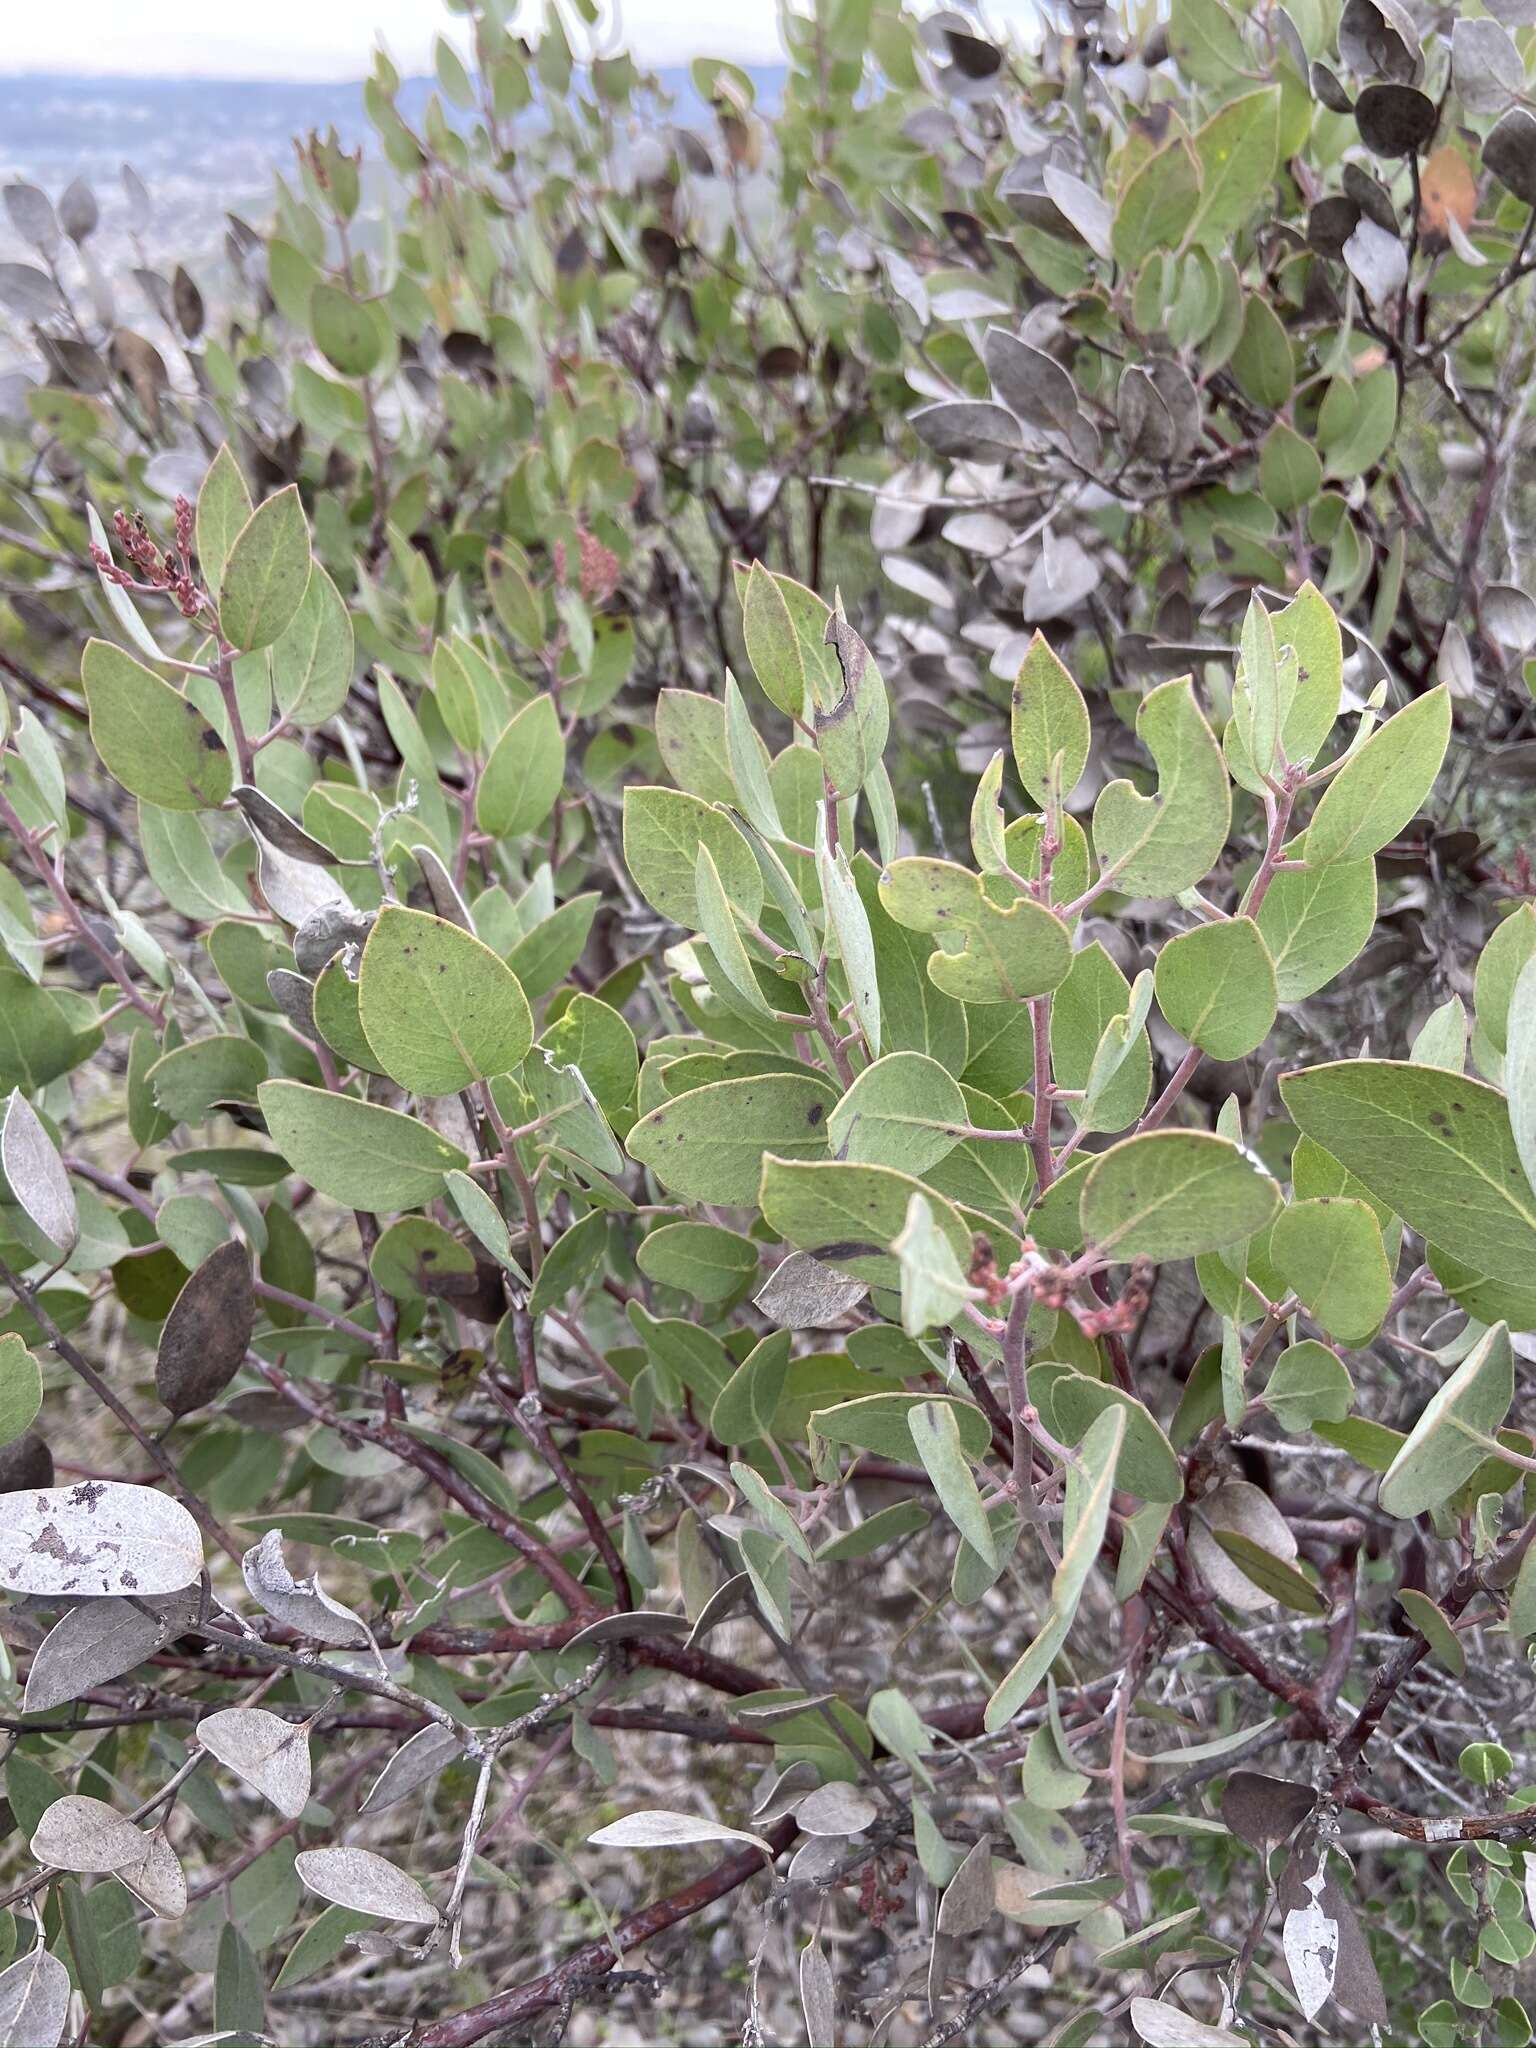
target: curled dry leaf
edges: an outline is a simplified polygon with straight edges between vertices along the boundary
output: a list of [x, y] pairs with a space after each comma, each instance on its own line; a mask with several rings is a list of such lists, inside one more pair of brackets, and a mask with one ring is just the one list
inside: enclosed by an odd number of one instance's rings
[[310, 1796], [311, 1770], [307, 1728], [290, 1723], [262, 1708], [235, 1707], [204, 1716], [195, 1729], [196, 1740], [214, 1757], [268, 1799], [285, 1818], [296, 1819], [304, 1812]]
[[25, 1491], [8, 1503], [0, 1532], [0, 1585], [12, 1591], [39, 1594], [150, 1596], [182, 1590], [198, 1577], [204, 1564], [201, 1534], [196, 1521], [180, 1502], [147, 1486], [90, 1480], [69, 1486]]
[[381, 1856], [360, 1848], [342, 1847], [301, 1851], [295, 1858], [295, 1868], [303, 1884], [329, 1902], [389, 1920], [435, 1924], [439, 1918], [436, 1907], [416, 1880]]
[[249, 1594], [273, 1617], [312, 1639], [338, 1647], [359, 1647], [368, 1643], [368, 1631], [360, 1618], [352, 1610], [330, 1596], [320, 1586], [316, 1576], [302, 1581], [294, 1579], [284, 1556], [281, 1531], [271, 1529], [242, 1558], [242, 1571]]

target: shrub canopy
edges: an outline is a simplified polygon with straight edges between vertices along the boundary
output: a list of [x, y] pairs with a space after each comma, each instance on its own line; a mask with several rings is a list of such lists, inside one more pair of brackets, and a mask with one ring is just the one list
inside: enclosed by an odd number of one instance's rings
[[438, 96], [412, 125], [382, 57], [366, 91], [380, 162], [310, 137], [262, 235], [232, 217], [227, 306], [182, 270], [135, 272], [161, 339], [121, 325], [92, 257], [90, 192], [4, 194], [38, 262], [0, 267], [43, 374], [18, 374], [6, 439], [0, 909], [0, 1584], [8, 1821], [0, 2042], [226, 2035], [458, 2048], [493, 2037], [835, 2040], [1240, 2043], [1280, 2037], [1524, 2043], [1519, 1968], [1536, 1945], [1526, 1734], [1536, 1566], [1524, 1371], [1536, 1328], [1536, 923], [1519, 796], [1536, 606], [1520, 587], [1536, 148], [1518, 20], [1419, 27], [1391, 0], [1259, 15], [1178, 0], [1165, 24], [1092, 23], [1025, 54], [960, 18], [845, 4], [786, 20], [791, 66], [771, 115], [734, 65], [693, 67], [707, 122], [681, 126], [626, 56], [580, 61], [559, 11], [531, 44], [477, 5], [472, 67], [441, 45]]

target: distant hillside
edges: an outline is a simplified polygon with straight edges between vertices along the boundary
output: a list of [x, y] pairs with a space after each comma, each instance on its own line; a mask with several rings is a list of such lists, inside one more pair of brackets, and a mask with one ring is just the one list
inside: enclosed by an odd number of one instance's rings
[[[262, 202], [274, 168], [291, 161], [290, 138], [313, 128], [334, 126], [349, 145], [368, 138], [358, 82], [247, 81], [0, 74], [0, 179], [35, 182], [55, 196], [76, 175], [85, 178], [97, 193], [103, 216], [95, 248], [105, 269], [133, 259], [118, 171], [125, 161], [133, 165], [152, 192], [156, 213], [144, 253], [192, 258], [216, 253], [222, 244], [222, 212]], [[698, 121], [704, 112], [684, 67], [666, 67], [657, 73], [684, 122]], [[430, 78], [412, 78], [402, 88], [400, 106], [409, 119], [424, 106], [435, 85]], [[765, 104], [776, 104], [783, 77], [782, 67], [747, 67]], [[25, 256], [0, 213], [0, 257]]]

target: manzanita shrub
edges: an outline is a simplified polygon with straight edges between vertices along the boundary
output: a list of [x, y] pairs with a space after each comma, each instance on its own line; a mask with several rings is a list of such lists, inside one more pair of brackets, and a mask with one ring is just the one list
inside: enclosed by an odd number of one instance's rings
[[[605, 796], [584, 777], [597, 643], [577, 627], [602, 562], [555, 557], [522, 582], [523, 636], [472, 616], [424, 641], [418, 682], [373, 669], [380, 719], [353, 715], [354, 629], [291, 485], [257, 501], [227, 446], [164, 529], [121, 511], [92, 547], [114, 631], [83, 648], [90, 755], [20, 706], [5, 725], [0, 1266], [7, 1853], [0, 2036], [17, 2046], [221, 2035], [445, 2047], [618, 2023], [656, 2039], [971, 2040], [1031, 2038], [1237, 2043], [1288, 2037], [1522, 2041], [1535, 1813], [1520, 1760], [1536, 1608], [1531, 1436], [1515, 1425], [1517, 1333], [1536, 1323], [1536, 909], [1507, 917], [1480, 956], [1472, 1022], [1453, 997], [1407, 1042], [1311, 1058], [1305, 1010], [1373, 941], [1380, 857], [1429, 801], [1452, 731], [1451, 697], [1347, 684], [1339, 619], [1316, 587], [1248, 605], [1223, 701], [1187, 675], [1139, 699], [1131, 770], [1078, 801], [1094, 748], [1085, 696], [1043, 636], [1027, 644], [1012, 691], [1011, 738], [976, 781], [964, 859], [903, 831], [886, 771], [887, 687], [844, 607], [754, 559], [734, 573], [749, 674], [659, 696], [654, 736], [669, 779]], [[128, 862], [96, 819], [131, 803]]]

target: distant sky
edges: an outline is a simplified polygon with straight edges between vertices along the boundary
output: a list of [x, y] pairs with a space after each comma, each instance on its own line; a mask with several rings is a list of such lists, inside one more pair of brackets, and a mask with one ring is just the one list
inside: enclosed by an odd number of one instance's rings
[[[184, 75], [229, 78], [355, 78], [363, 73], [378, 34], [403, 70], [429, 69], [432, 41], [440, 29], [462, 44], [464, 24], [438, 0], [4, 0], [5, 29], [0, 38], [0, 73], [45, 71], [75, 74]], [[619, 0], [628, 42], [646, 62], [671, 64], [705, 53], [772, 62], [780, 53], [775, 0], [644, 0]], [[1030, 10], [1029, 0], [1004, 0], [986, 10], [996, 18], [1016, 18]], [[536, 0], [528, 11], [535, 19], [542, 9]]]

